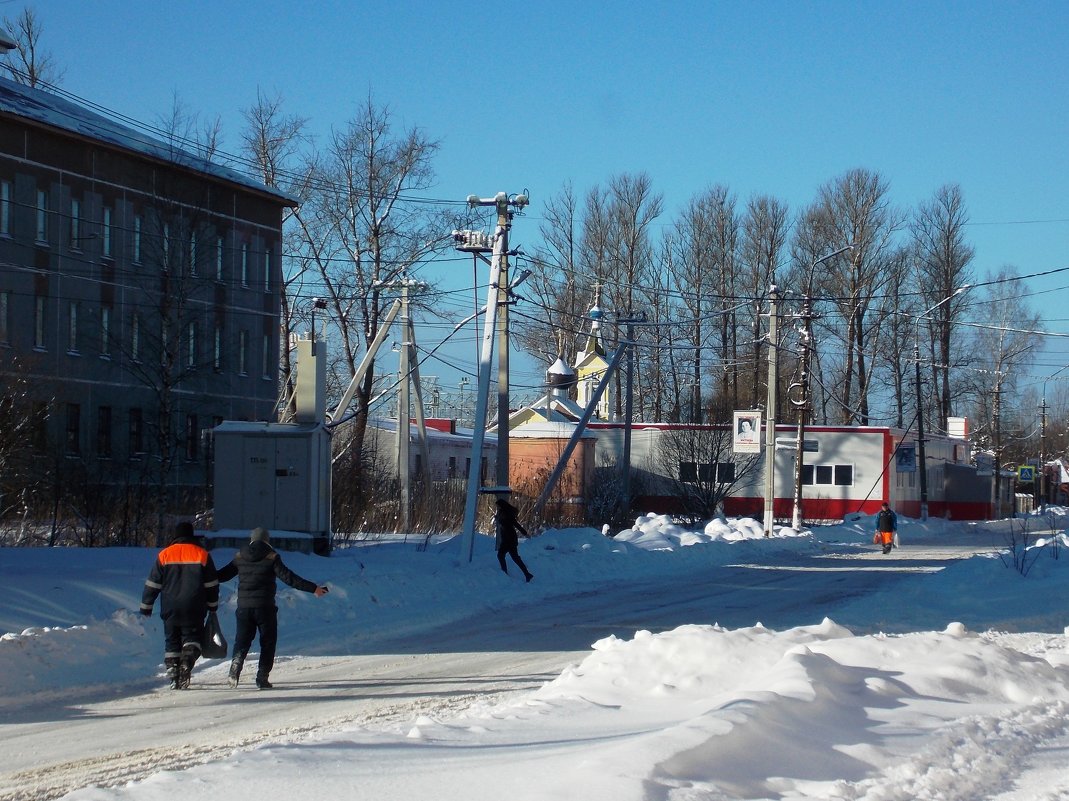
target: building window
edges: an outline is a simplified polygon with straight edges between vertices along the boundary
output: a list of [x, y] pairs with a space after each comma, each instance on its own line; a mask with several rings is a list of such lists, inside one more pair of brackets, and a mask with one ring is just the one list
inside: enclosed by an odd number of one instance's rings
[[34, 321], [34, 347], [38, 349], [45, 349], [45, 297], [38, 294], [35, 298]]
[[265, 379], [271, 379], [271, 336], [266, 333], [263, 337], [262, 364], [262, 377]]
[[243, 242], [241, 252], [241, 287], [249, 287], [249, 258], [248, 245]]
[[48, 193], [44, 190], [38, 190], [37, 195], [36, 218], [36, 240], [38, 243], [47, 244], [48, 240]]
[[690, 462], [679, 462], [679, 481], [694, 483], [708, 483], [731, 484], [735, 482], [736, 471], [736, 465], [732, 462], [702, 463]]
[[215, 279], [218, 281], [222, 281], [224, 277], [224, 237], [218, 236], [216, 242], [216, 271]]
[[101, 306], [101, 333], [100, 350], [101, 356], [106, 357], [110, 355], [110, 312], [111, 310], [109, 306]]
[[78, 353], [78, 302], [72, 300], [69, 304], [68, 333], [68, 353]]
[[134, 216], [133, 225], [133, 261], [139, 264], [142, 260], [142, 219], [140, 215]]
[[144, 434], [142, 410], [139, 408], [132, 408], [129, 410], [128, 427], [128, 439], [129, 455], [134, 456], [138, 454], [144, 453]]
[[0, 181], [0, 235], [10, 235], [11, 231], [12, 185], [10, 181]]
[[10, 291], [0, 292], [0, 344], [5, 345], [10, 344], [9, 321], [9, 305]]
[[135, 362], [140, 361], [140, 344], [140, 332], [141, 326], [140, 319], [140, 315], [135, 313], [131, 319], [131, 334], [130, 353], [131, 359]]
[[852, 486], [854, 466], [850, 464], [823, 464], [817, 465], [803, 464], [802, 469], [802, 485], [819, 486]]
[[197, 236], [196, 231], [191, 231], [189, 245], [189, 260], [190, 274], [194, 276], [198, 274], [198, 257]]
[[197, 415], [193, 414], [186, 414], [185, 444], [185, 456], [188, 461], [194, 461], [198, 458], [199, 450], [199, 431], [197, 427]]
[[448, 462], [448, 477], [451, 479], [455, 479], [457, 476], [457, 460], [456, 456], [450, 456]]
[[197, 365], [197, 322], [189, 322], [187, 329], [187, 356], [186, 363], [188, 368], [195, 369]]
[[112, 454], [112, 409], [108, 406], [98, 407], [97, 434], [97, 455], [102, 458], [111, 458]]
[[222, 368], [222, 341], [223, 333], [222, 326], [217, 324], [214, 329], [213, 352], [213, 369], [219, 372]]
[[238, 351], [238, 373], [241, 375], [247, 375], [247, 370], [248, 345], [249, 335], [247, 329], [239, 332]]
[[102, 255], [108, 258], [112, 257], [112, 209], [109, 207], [104, 207], [102, 215], [102, 229], [101, 233], [102, 239]]
[[80, 200], [72, 198], [71, 201], [70, 224], [69, 230], [70, 236], [70, 247], [76, 250], [81, 248], [81, 240], [82, 240], [80, 223], [81, 219], [81, 211]]
[[66, 404], [65, 452], [70, 455], [80, 455], [80, 408], [79, 404]]
[[270, 292], [272, 288], [272, 251], [269, 247], [264, 254], [264, 292]]
[[171, 232], [169, 223], [164, 222], [162, 226], [161, 236], [162, 258], [162, 270], [166, 272], [170, 268], [169, 260], [171, 248], [170, 247]]

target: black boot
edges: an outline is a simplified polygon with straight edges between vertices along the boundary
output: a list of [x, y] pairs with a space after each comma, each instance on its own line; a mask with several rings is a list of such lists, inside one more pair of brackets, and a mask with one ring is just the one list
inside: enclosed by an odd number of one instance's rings
[[238, 686], [239, 680], [246, 654], [246, 652], [235, 652], [233, 656], [229, 671], [228, 680], [228, 685], [233, 688]]
[[187, 643], [183, 645], [182, 654], [179, 662], [178, 673], [177, 688], [183, 690], [188, 689], [190, 685], [192, 669], [199, 655], [200, 649], [195, 643]]
[[167, 677], [170, 689], [177, 689], [178, 685], [179, 657], [165, 657], [164, 663]]
[[269, 681], [267, 676], [258, 674], [256, 678], [255, 683], [258, 689], [262, 690], [267, 689], [273, 689], [273, 685]]

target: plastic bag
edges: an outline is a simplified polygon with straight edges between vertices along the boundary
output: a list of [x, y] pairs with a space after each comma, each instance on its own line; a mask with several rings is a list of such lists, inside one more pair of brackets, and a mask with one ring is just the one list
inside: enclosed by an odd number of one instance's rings
[[898, 532], [896, 531], [893, 536], [893, 546], [894, 548], [898, 548], [900, 544]]
[[224, 636], [218, 619], [217, 612], [210, 611], [205, 621], [202, 643], [201, 657], [212, 659], [226, 659], [228, 651], [228, 643]]

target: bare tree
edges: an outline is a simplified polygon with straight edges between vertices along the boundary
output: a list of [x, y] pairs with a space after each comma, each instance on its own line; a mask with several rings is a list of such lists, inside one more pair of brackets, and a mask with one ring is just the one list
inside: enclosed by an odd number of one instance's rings
[[[340, 353], [335, 369], [338, 382], [344, 384], [355, 374], [360, 355], [376, 336], [388, 302], [389, 283], [425, 257], [451, 243], [444, 220], [430, 212], [425, 204], [410, 202], [409, 193], [429, 188], [433, 180], [432, 160], [440, 145], [417, 128], [396, 131], [390, 111], [369, 97], [344, 127], [334, 131], [320, 158], [303, 203], [295, 215], [298, 233], [297, 257], [314, 273], [317, 293], [328, 303]], [[373, 362], [355, 392], [351, 442], [355, 464], [359, 464], [366, 430], [374, 376]]]
[[877, 330], [883, 315], [880, 303], [890, 283], [896, 248], [894, 238], [902, 223], [901, 214], [890, 204], [888, 183], [877, 173], [855, 168], [821, 188], [817, 204], [827, 244], [835, 249], [849, 245], [853, 246], [848, 258], [828, 262], [821, 272], [818, 287], [831, 301], [838, 314], [844, 355], [841, 375], [840, 418], [843, 423], [868, 424], [873, 360], [878, 349]]
[[682, 507], [682, 513], [694, 520], [709, 520], [721, 512], [722, 503], [744, 479], [758, 469], [761, 462], [758, 455], [740, 456], [732, 452], [733, 437], [730, 426], [704, 426], [683, 428], [664, 432], [660, 439], [657, 453], [658, 471], [668, 485], [670, 493]]
[[767, 346], [762, 334], [762, 315], [766, 313], [769, 290], [777, 281], [777, 272], [789, 230], [788, 210], [786, 205], [771, 196], [758, 195], [750, 199], [742, 218], [740, 252], [740, 279], [737, 285], [740, 296], [744, 295], [750, 306], [744, 320], [750, 331], [751, 372], [748, 393], [739, 400], [750, 405], [757, 404], [761, 395], [760, 389], [763, 355]]
[[937, 403], [936, 421], [941, 429], [952, 412], [953, 393], [951, 379], [951, 369], [964, 364], [964, 354], [959, 342], [958, 327], [953, 324], [959, 318], [967, 300], [964, 296], [954, 297], [957, 291], [973, 280], [971, 265], [975, 251], [964, 239], [968, 218], [960, 187], [956, 185], [946, 185], [937, 190], [933, 198], [916, 210], [910, 227], [915, 261], [916, 285], [920, 287], [924, 308], [937, 307], [923, 320], [928, 330], [923, 342], [930, 343], [931, 370]]
[[[242, 153], [256, 168], [258, 177], [265, 185], [287, 193], [297, 199], [309, 195], [316, 170], [316, 154], [311, 151], [312, 139], [306, 132], [308, 118], [284, 113], [282, 96], [269, 97], [259, 90], [255, 104], [242, 111], [246, 126], [240, 132]], [[281, 289], [280, 408], [287, 409], [294, 394], [296, 371], [289, 342], [301, 324], [310, 318], [311, 306], [299, 302], [309, 260], [289, 256], [300, 251], [300, 231], [290, 210], [283, 215], [283, 273]]]
[[[976, 328], [975, 396], [976, 400], [973, 417], [979, 424], [976, 436], [978, 443], [987, 445], [994, 452], [996, 499], [1000, 498], [1000, 471], [1005, 443], [1003, 420], [1013, 414], [1006, 401], [1006, 394], [1016, 391], [1018, 377], [1025, 374], [1041, 347], [1040, 318], [1022, 300], [1023, 292], [1015, 268], [1007, 266], [986, 282], [987, 296], [984, 300], [985, 317], [989, 322]], [[996, 506], [996, 519], [1001, 510]]]
[[40, 41], [43, 29], [34, 9], [27, 7], [14, 19], [3, 17], [3, 26], [16, 45], [15, 49], [1, 57], [0, 64], [15, 82], [37, 88], [46, 88], [59, 85], [65, 75], [65, 69], [60, 67], [51, 53], [41, 48]]

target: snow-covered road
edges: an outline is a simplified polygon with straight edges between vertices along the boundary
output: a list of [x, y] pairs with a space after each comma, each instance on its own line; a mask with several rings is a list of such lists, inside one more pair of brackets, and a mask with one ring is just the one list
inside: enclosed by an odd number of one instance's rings
[[[363, 640], [354, 652], [325, 656], [286, 656], [286, 621], [282, 625], [282, 650], [273, 676], [277, 689], [263, 693], [244, 685], [234, 690], [225, 685], [225, 664], [215, 662], [197, 669], [192, 690], [178, 693], [160, 688], [160, 679], [68, 689], [48, 697], [37, 693], [23, 704], [0, 708], [0, 801], [45, 801], [87, 785], [114, 786], [155, 773], [223, 758], [235, 750], [273, 741], [290, 741], [356, 724], [370, 726], [428, 716], [438, 717], [469, 707], [474, 701], [536, 688], [588, 654], [591, 643], [611, 634], [627, 638], [642, 629], [660, 631], [691, 623], [749, 626], [757, 622], [776, 629], [813, 624], [852, 601], [897, 583], [916, 580], [952, 560], [989, 547], [979, 543], [967, 546], [912, 547], [886, 557], [866, 549], [827, 547], [823, 554], [798, 552], [795, 558], [772, 566], [759, 564], [707, 565], [679, 573], [669, 585], [662, 576], [643, 581], [609, 582], [531, 603], [518, 603], [397, 638], [383, 634]], [[851, 625], [847, 609], [839, 623]]]

